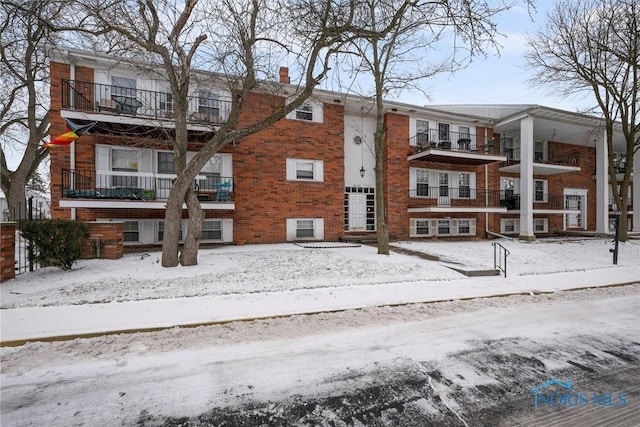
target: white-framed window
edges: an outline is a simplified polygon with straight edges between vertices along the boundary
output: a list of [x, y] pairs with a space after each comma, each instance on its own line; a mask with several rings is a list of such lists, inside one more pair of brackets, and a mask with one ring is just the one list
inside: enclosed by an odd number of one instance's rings
[[318, 100], [308, 100], [302, 104], [287, 115], [287, 119], [296, 120], [318, 123], [323, 123], [323, 103]]
[[542, 162], [546, 161], [548, 158], [547, 152], [548, 154], [547, 145], [548, 147], [547, 141], [534, 141], [534, 162]]
[[156, 157], [157, 165], [156, 163], [157, 169], [156, 169], [159, 174], [175, 174], [174, 159], [173, 152], [163, 151], [158, 151]]
[[416, 129], [416, 141], [415, 141], [418, 146], [426, 146], [429, 142], [429, 121], [421, 119], [415, 119]]
[[323, 172], [324, 166], [323, 161], [306, 159], [292, 159], [288, 158], [286, 161], [286, 172], [287, 180], [300, 181], [324, 182]]
[[501, 233], [509, 234], [514, 233], [519, 233], [519, 219], [517, 218], [503, 218], [500, 220], [501, 228]]
[[470, 138], [470, 128], [467, 126], [458, 126], [458, 137], [461, 138]]
[[438, 123], [438, 130], [439, 140], [442, 141], [451, 141], [450, 132], [450, 124], [446, 123]]
[[504, 136], [501, 139], [501, 152], [504, 153], [507, 158], [511, 160], [520, 160], [520, 148], [518, 139], [510, 136]]
[[548, 181], [546, 180], [534, 179], [534, 202], [541, 202], [546, 203], [548, 200], [548, 196], [547, 192], [548, 186]]
[[470, 179], [471, 174], [467, 172], [458, 172], [458, 198], [471, 198], [471, 177]]
[[287, 237], [287, 241], [306, 240], [320, 240], [324, 239], [324, 220], [321, 218], [290, 218], [286, 220], [287, 231], [286, 229]]
[[140, 151], [131, 149], [113, 148], [111, 150], [111, 171], [118, 172], [123, 172], [123, 174], [115, 175], [112, 178], [112, 187], [136, 188], [138, 185], [138, 176], [131, 176], [131, 173], [135, 175], [138, 171], [140, 156]]
[[416, 196], [425, 197], [429, 197], [429, 171], [425, 169], [416, 169]]
[[120, 76], [111, 76], [112, 84], [112, 96], [116, 96], [130, 98], [135, 98], [136, 96], [137, 83], [135, 78], [124, 77]]
[[313, 106], [309, 103], [304, 103], [298, 107], [295, 111], [295, 115], [296, 119], [300, 120], [313, 121]]
[[213, 121], [218, 121], [221, 115], [220, 110], [220, 98], [219, 94], [207, 89], [198, 89], [198, 117], [200, 120]]
[[465, 235], [472, 236], [476, 234], [476, 218], [448, 219], [439, 219], [417, 218], [412, 218], [410, 221], [410, 237], [443, 236], [452, 236]]
[[124, 242], [140, 242], [139, 225], [139, 221], [123, 221], [123, 238]]
[[547, 233], [548, 231], [548, 219], [546, 218], [534, 218], [533, 222], [534, 228], [534, 232], [543, 233]]
[[222, 240], [223, 236], [222, 229], [222, 220], [205, 220], [203, 224], [202, 233], [202, 240]]

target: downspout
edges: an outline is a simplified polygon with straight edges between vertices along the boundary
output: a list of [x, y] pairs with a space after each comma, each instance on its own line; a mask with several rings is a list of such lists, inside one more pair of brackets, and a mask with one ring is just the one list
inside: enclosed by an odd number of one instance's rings
[[[75, 146], [75, 140], [70, 145], [70, 169], [75, 172], [76, 165]], [[70, 64], [70, 81], [75, 85], [75, 65], [72, 61]], [[74, 97], [72, 91], [71, 84], [69, 90], [70, 91], [69, 95], [69, 99], [72, 107], [74, 106]], [[71, 220], [76, 220], [76, 208], [71, 208]], [[72, 184], [73, 184], [75, 188], [75, 180]]]

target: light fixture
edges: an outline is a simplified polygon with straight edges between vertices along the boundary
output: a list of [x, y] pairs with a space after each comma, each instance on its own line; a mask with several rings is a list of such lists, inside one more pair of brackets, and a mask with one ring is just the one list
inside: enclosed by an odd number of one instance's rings
[[597, 174], [594, 172], [591, 176], [593, 180], [593, 181], [597, 181]]
[[361, 136], [357, 135], [353, 138], [354, 144], [359, 145], [362, 143], [362, 139]]
[[366, 170], [365, 170], [364, 166], [362, 166], [359, 172], [360, 172], [360, 176], [363, 178], [364, 178]]

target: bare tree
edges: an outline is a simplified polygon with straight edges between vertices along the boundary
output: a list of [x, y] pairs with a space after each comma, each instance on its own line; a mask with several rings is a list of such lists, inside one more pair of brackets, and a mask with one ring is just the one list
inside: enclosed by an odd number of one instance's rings
[[[384, 97], [411, 88], [420, 90], [419, 82], [442, 72], [453, 72], [467, 65], [471, 57], [485, 53], [488, 46], [496, 46], [495, 36], [496, 30], [492, 18], [505, 8], [490, 8], [484, 0], [448, 0], [421, 2], [401, 0], [367, 0], [359, 3], [357, 21], [361, 26], [353, 28], [358, 37], [353, 37], [352, 46], [355, 50], [355, 69], [367, 73], [372, 77], [376, 112], [376, 128], [374, 136], [376, 213], [378, 253], [389, 255], [389, 241], [388, 218], [385, 205], [384, 192], [383, 150], [386, 133], [384, 126]], [[425, 58], [439, 57], [434, 54], [444, 41], [450, 42], [450, 50], [440, 59], [432, 61]]]
[[[325, 76], [329, 68], [329, 60], [344, 41], [346, 30], [353, 15], [354, 1], [339, 6], [331, 2], [298, 1], [228, 0], [189, 0], [185, 1], [159, 0], [118, 1], [106, 5], [101, 1], [85, 1], [96, 20], [98, 33], [107, 34], [112, 47], [126, 51], [129, 56], [138, 52], [160, 63], [173, 92], [176, 136], [173, 142], [175, 167], [177, 175], [170, 192], [165, 215], [162, 263], [165, 267], [196, 264], [204, 214], [192, 189], [192, 182], [205, 164], [221, 149], [239, 138], [245, 137], [268, 127], [301, 105]], [[186, 101], [195, 61], [208, 65], [208, 71], [222, 72], [217, 77], [226, 83], [228, 91], [233, 94], [231, 108], [225, 121], [189, 162], [186, 158], [188, 137]], [[304, 69], [297, 91], [285, 101], [281, 86], [268, 83], [273, 52], [294, 56]], [[261, 112], [260, 117], [250, 123], [241, 120], [249, 104], [252, 92], [275, 93], [282, 101], [271, 110]], [[182, 252], [178, 246], [183, 200], [188, 205], [189, 225]]]
[[[54, 42], [53, 37], [55, 30], [52, 25], [63, 17], [68, 3], [63, 1], [35, 0], [27, 2], [16, 0], [7, 0], [2, 2], [0, 21], [0, 161], [0, 185], [7, 198], [10, 220], [17, 219], [19, 207], [25, 203], [26, 189], [27, 184], [35, 174], [42, 161], [48, 156], [48, 151], [41, 145], [49, 131], [49, 104], [47, 94], [48, 78], [48, 55], [47, 46]], [[14, 171], [9, 169], [11, 161], [20, 160]]]
[[[640, 3], [636, 0], [573, 0], [561, 2], [549, 13], [545, 27], [528, 40], [530, 49], [526, 56], [529, 66], [537, 71], [531, 82], [568, 94], [587, 92], [593, 94], [604, 119], [608, 152], [608, 174], [615, 203], [620, 213], [620, 241], [628, 240], [627, 226], [628, 218], [628, 189], [633, 168], [633, 153], [640, 148], [640, 101], [639, 97], [640, 84], [638, 80], [640, 64]], [[613, 133], [618, 121], [626, 143], [625, 155], [626, 159], [622, 183], [618, 184], [613, 149]]]

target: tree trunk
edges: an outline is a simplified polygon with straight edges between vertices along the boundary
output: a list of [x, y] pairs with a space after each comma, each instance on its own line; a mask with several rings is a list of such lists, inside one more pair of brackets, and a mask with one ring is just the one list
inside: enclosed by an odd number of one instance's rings
[[170, 193], [166, 207], [165, 214], [163, 239], [162, 248], [162, 267], [176, 267], [179, 263], [178, 253], [179, 251], [179, 240], [182, 215], [182, 205], [183, 197], [173, 187]]
[[205, 218], [205, 214], [196, 195], [192, 189], [190, 188], [187, 192], [185, 199], [189, 212], [189, 222], [187, 234], [184, 240], [183, 250], [180, 255], [180, 264], [183, 266], [190, 266], [197, 265], [198, 252], [202, 234], [203, 222]]
[[9, 188], [8, 194], [6, 194], [9, 213], [8, 221], [17, 221], [26, 217], [26, 182], [20, 183], [18, 179], [16, 181], [15, 174]]
[[378, 123], [376, 132], [374, 136], [375, 158], [375, 182], [376, 214], [378, 254], [389, 255], [389, 240], [388, 217], [386, 213], [386, 207], [384, 195], [384, 180], [383, 157], [383, 146], [385, 134], [383, 123], [383, 114], [380, 110], [377, 118]]

